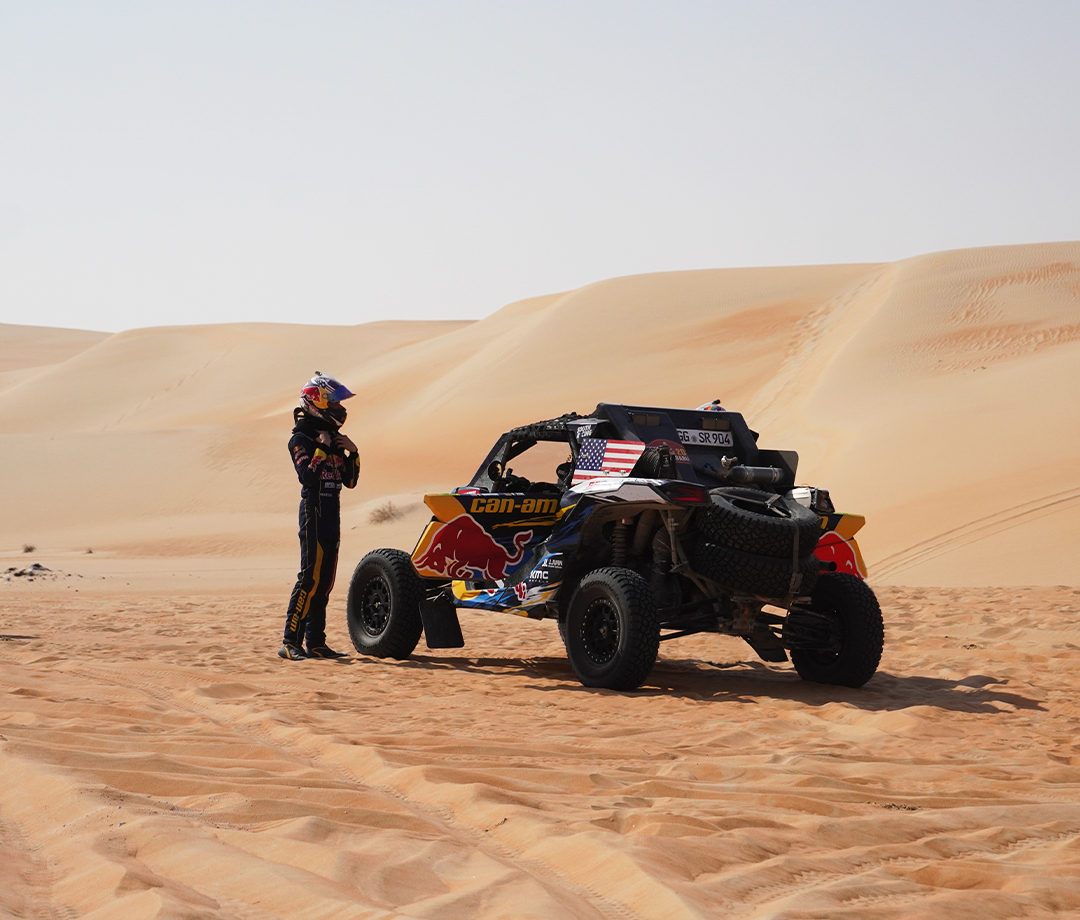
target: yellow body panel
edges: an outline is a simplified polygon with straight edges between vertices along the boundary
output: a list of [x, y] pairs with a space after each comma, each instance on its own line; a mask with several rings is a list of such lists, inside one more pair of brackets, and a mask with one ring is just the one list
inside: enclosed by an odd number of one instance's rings
[[474, 497], [469, 495], [460, 496], [446, 493], [424, 495], [424, 502], [432, 512], [436, 520], [445, 523], [466, 511], [461, 499], [467, 500]]
[[833, 529], [833, 531], [850, 542], [852, 537], [865, 525], [865, 517], [861, 515], [851, 514], [842, 514], [838, 523]]

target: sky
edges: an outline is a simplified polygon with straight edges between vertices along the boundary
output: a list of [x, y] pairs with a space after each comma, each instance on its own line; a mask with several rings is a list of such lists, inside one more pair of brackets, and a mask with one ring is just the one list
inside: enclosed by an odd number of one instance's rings
[[218, 322], [361, 323], [383, 319], [479, 319], [514, 301], [622, 275], [699, 268], [890, 261], [946, 249], [1080, 238], [1080, 3], [1070, 2], [769, 2], [559, 2], [273, 2], [65, 2], [0, 0], [0, 322], [116, 331], [147, 326]]

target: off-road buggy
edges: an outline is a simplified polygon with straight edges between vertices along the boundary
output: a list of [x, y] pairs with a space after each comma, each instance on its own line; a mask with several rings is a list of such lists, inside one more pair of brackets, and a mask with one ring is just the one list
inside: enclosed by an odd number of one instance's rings
[[[457, 609], [507, 612], [536, 619], [556, 619], [574, 672], [585, 686], [629, 690], [640, 686], [653, 668], [660, 641], [707, 631], [741, 637], [767, 662], [786, 662], [788, 651], [798, 675], [809, 681], [859, 687], [875, 673], [883, 647], [883, 622], [854, 535], [865, 521], [861, 516], [835, 513], [827, 490], [795, 486], [797, 453], [759, 448], [756, 435], [737, 412], [645, 407], [601, 403], [590, 416], [571, 414], [514, 429], [501, 436], [466, 487], [424, 497], [433, 515], [411, 555], [398, 549], [375, 549], [354, 570], [348, 593], [348, 626], [357, 651], [379, 657], [408, 658], [423, 632], [431, 649], [463, 646]], [[541, 461], [524, 477], [530, 457]]]

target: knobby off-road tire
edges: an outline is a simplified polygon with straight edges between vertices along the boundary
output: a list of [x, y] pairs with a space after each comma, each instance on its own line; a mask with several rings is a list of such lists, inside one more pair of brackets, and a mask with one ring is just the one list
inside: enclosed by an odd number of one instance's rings
[[882, 612], [873, 591], [857, 577], [846, 573], [825, 573], [820, 576], [812, 596], [812, 607], [814, 611], [834, 618], [840, 631], [842, 644], [839, 653], [804, 649], [791, 650], [791, 659], [800, 678], [809, 681], [857, 688], [864, 685], [875, 673], [883, 651], [884, 631]]
[[382, 658], [406, 659], [417, 646], [423, 627], [419, 606], [424, 596], [423, 584], [412, 564], [409, 554], [397, 549], [376, 549], [365, 556], [356, 567], [350, 581], [347, 604], [347, 622], [352, 643], [358, 652]]
[[581, 581], [570, 602], [565, 625], [564, 640], [571, 665], [583, 685], [624, 691], [638, 688], [651, 672], [658, 654], [660, 627], [653, 597], [648, 585], [640, 575], [628, 569], [617, 567], [605, 567], [590, 572]]
[[812, 552], [821, 534], [821, 521], [818, 515], [793, 499], [745, 488], [712, 489], [712, 504], [697, 510], [695, 517], [699, 528], [709, 542], [751, 554], [790, 560], [793, 554], [793, 540], [799, 540], [796, 555], [800, 558]]
[[[701, 541], [691, 554], [691, 563], [696, 572], [735, 592], [776, 599], [784, 598], [791, 592], [792, 564], [790, 557], [786, 560], [751, 554]], [[796, 596], [810, 595], [818, 579], [819, 560], [811, 554], [799, 559], [797, 571], [802, 577], [796, 589]]]

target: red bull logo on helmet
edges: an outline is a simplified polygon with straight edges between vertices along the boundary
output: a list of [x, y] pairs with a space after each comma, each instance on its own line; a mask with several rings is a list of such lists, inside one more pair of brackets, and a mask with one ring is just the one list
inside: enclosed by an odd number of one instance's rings
[[426, 546], [418, 547], [413, 556], [413, 564], [421, 576], [446, 577], [461, 580], [495, 581], [505, 578], [508, 570], [522, 561], [526, 546], [533, 536], [533, 530], [523, 530], [512, 536], [513, 552], [493, 538], [475, 519], [466, 514], [462, 514], [432, 531]]
[[317, 373], [301, 390], [301, 401], [317, 409], [326, 409], [331, 402], [341, 402], [355, 395], [335, 378]]

